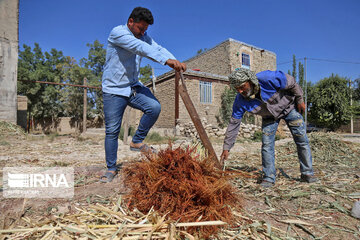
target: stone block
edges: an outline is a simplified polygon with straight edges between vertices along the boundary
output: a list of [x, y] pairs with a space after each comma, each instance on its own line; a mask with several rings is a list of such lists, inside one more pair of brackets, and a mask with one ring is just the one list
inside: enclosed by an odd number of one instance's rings
[[351, 213], [352, 216], [356, 218], [360, 219], [360, 201], [358, 201], [354, 203]]

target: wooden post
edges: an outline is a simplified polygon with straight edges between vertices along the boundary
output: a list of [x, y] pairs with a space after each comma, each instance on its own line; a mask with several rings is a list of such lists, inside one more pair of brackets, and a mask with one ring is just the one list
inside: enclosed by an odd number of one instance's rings
[[154, 69], [152, 66], [152, 79], [153, 91], [154, 95], [156, 91], [156, 86], [155, 81], [156, 83], [156, 78], [154, 73]]
[[124, 134], [123, 138], [123, 142], [126, 146], [128, 143], [129, 126], [130, 112], [130, 107], [126, 107], [125, 111], [124, 112], [123, 119], [124, 123], [123, 121]]
[[86, 86], [87, 84], [87, 80], [85, 76], [83, 80], [83, 85], [85, 86], [84, 88], [83, 105], [83, 133], [86, 132], [87, 115], [87, 90]]
[[175, 121], [174, 123], [176, 128], [177, 123], [178, 125], [179, 113], [179, 81], [180, 75], [179, 77], [179, 72], [176, 71], [175, 74]]
[[[215, 164], [215, 167], [222, 169], [221, 163], [219, 161], [211, 143], [204, 128], [202, 124], [199, 116], [187, 91], [182, 73], [180, 73], [180, 76], [182, 83], [179, 87], [179, 93], [191, 118], [193, 122], [205, 149], [207, 150], [209, 155], [213, 160]], [[176, 77], [178, 76], [177, 74]]]

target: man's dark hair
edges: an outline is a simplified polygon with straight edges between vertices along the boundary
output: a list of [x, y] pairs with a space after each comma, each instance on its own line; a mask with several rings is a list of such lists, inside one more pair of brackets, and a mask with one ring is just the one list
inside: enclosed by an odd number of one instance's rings
[[135, 22], [139, 22], [142, 20], [149, 24], [150, 25], [152, 25], [154, 21], [151, 11], [149, 9], [141, 7], [135, 7], [129, 17], [129, 20], [131, 17], [134, 21]]

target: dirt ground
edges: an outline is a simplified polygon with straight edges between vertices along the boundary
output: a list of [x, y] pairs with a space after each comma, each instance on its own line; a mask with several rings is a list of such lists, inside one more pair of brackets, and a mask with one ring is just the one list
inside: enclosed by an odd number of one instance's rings
[[[296, 153], [292, 144], [292, 139], [288, 138], [276, 141], [276, 164], [278, 175], [275, 187], [265, 190], [260, 188], [257, 182], [260, 177], [261, 163], [260, 142], [245, 141], [237, 142], [231, 152], [230, 158], [227, 164], [227, 170], [247, 172], [249, 177], [234, 179], [234, 183], [244, 200], [243, 210], [236, 211], [243, 219], [263, 225], [270, 226], [278, 232], [268, 239], [360, 239], [360, 220], [351, 216], [350, 212], [354, 202], [360, 199], [360, 135], [336, 135], [337, 142], [331, 138], [334, 143], [333, 149], [346, 149], [334, 156], [329, 151], [317, 152], [313, 159], [315, 172], [321, 181], [311, 184], [299, 182], [300, 173]], [[0, 184], [2, 192], [2, 168], [7, 167], [30, 166], [64, 166], [75, 167], [75, 194], [73, 199], [10, 199], [0, 196], [0, 229], [14, 228], [24, 225], [24, 217], [37, 219], [50, 217], [54, 214], [73, 212], [76, 206], [85, 206], [92, 203], [118, 197], [127, 191], [123, 184], [121, 173], [110, 183], [101, 183], [97, 180], [105, 172], [104, 139], [103, 129], [90, 129], [87, 133], [79, 136], [71, 135], [62, 136], [56, 135], [40, 135], [25, 134], [15, 131], [0, 131], [0, 165], [1, 173]], [[141, 154], [129, 151], [129, 146], [119, 141], [118, 162], [126, 164], [141, 159]], [[213, 141], [215, 151], [220, 156], [222, 149], [222, 141]], [[174, 142], [175, 146], [191, 144], [191, 139], [181, 139]], [[314, 140], [315, 147], [322, 148], [326, 143]], [[167, 144], [153, 146], [158, 149], [166, 148]], [[254, 225], [255, 232], [264, 230]], [[233, 239], [247, 239], [241, 237]], [[224, 229], [229, 231], [234, 229]]]

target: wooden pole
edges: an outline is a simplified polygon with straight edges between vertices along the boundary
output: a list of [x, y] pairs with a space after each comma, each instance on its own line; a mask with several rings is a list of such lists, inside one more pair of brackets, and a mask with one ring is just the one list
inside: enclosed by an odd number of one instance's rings
[[176, 71], [175, 74], [175, 121], [174, 123], [176, 128], [177, 123], [178, 125], [179, 115], [179, 78], [180, 80], [179, 72]]
[[156, 78], [154, 73], [154, 69], [152, 66], [152, 79], [153, 91], [154, 95], [156, 91], [156, 86], [155, 81], [156, 83]]
[[17, 81], [25, 82], [29, 82], [45, 84], [56, 85], [67, 86], [78, 87], [87, 88], [98, 89], [102, 89], [102, 87], [88, 86], [74, 84], [60, 83], [51, 82], [41, 81], [25, 80], [18, 79]]
[[[86, 131], [87, 115], [87, 89], [85, 86], [84, 90], [83, 103], [83, 133], [87, 132]], [[83, 80], [83, 85], [86, 86], [87, 84], [87, 80], [85, 76]]]
[[123, 125], [124, 131], [123, 142], [126, 146], [128, 143], [129, 127], [130, 111], [130, 107], [126, 107], [124, 114], [124, 118], [123, 120], [124, 120]]
[[193, 122], [205, 149], [207, 150], [209, 155], [213, 160], [215, 164], [215, 167], [222, 169], [222, 167], [219, 161], [211, 143], [204, 128], [202, 124], [199, 116], [187, 91], [182, 73], [180, 71], [180, 76], [182, 83], [179, 87], [179, 93], [191, 118]]

